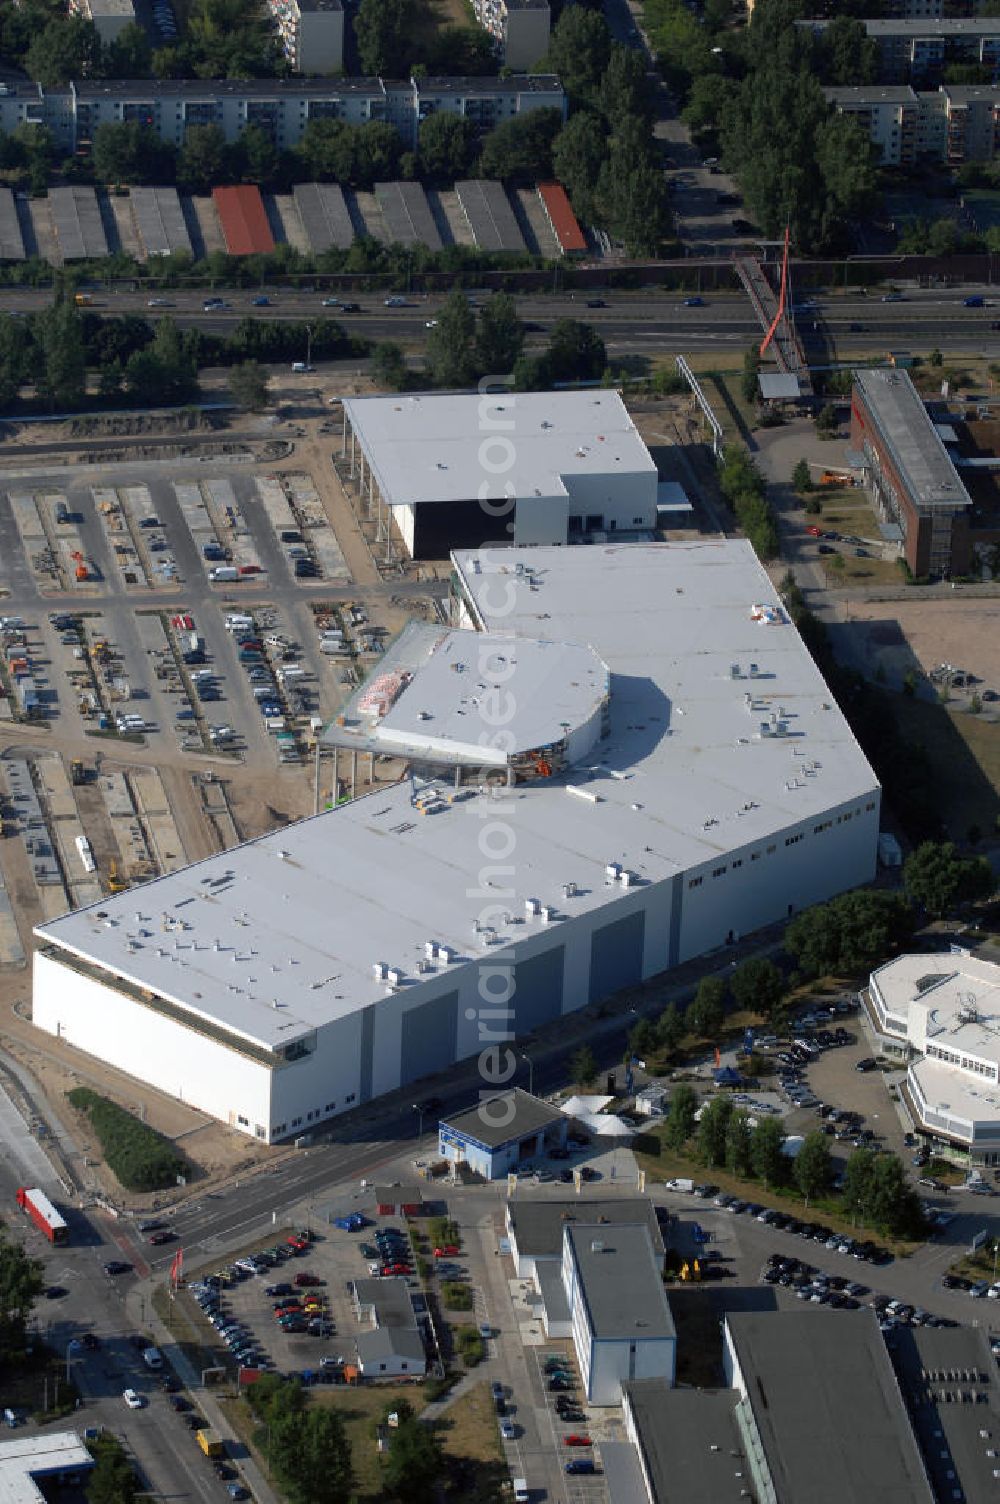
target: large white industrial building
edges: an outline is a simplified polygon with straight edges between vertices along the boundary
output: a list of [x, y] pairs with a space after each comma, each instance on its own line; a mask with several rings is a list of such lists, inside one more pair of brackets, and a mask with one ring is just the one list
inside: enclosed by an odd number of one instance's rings
[[657, 469], [618, 392], [604, 389], [523, 394], [431, 394], [345, 398], [342, 453], [366, 503], [382, 518], [387, 510], [413, 559], [441, 558], [455, 548], [476, 548], [491, 542], [557, 546], [593, 533], [648, 531], [657, 527]]
[[715, 538], [688, 543], [520, 549], [454, 554], [454, 620], [477, 631], [439, 631], [439, 661], [426, 641], [327, 734], [342, 741], [399, 716], [398, 735], [418, 739], [415, 777], [38, 927], [33, 1010], [35, 1025], [264, 1141], [278, 1140], [482, 1051], [485, 1087], [509, 1085], [516, 1059], [502, 1043], [874, 876], [879, 819], [879, 785], [749, 545]]

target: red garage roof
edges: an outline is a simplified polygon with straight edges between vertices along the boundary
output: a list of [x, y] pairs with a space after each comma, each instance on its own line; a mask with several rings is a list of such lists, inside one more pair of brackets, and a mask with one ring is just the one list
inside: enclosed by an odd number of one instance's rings
[[538, 191], [553, 231], [564, 254], [586, 252], [587, 244], [565, 191], [558, 182], [538, 183]]
[[272, 252], [275, 246], [260, 192], [254, 185], [213, 188], [213, 197], [221, 222], [228, 253], [232, 255], [245, 255]]

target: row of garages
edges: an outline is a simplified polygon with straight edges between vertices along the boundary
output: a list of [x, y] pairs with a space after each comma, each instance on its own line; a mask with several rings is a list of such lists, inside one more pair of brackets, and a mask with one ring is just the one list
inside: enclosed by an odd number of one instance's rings
[[336, 183], [300, 183], [290, 195], [263, 195], [255, 185], [216, 188], [210, 198], [182, 198], [174, 187], [135, 187], [127, 194], [111, 194], [83, 185], [53, 188], [44, 199], [33, 200], [0, 186], [0, 260], [17, 261], [35, 255], [54, 264], [100, 258], [123, 251], [145, 262], [182, 251], [197, 257], [219, 249], [234, 255], [267, 254], [284, 241], [309, 254], [349, 248], [355, 239], [369, 236], [383, 242], [439, 250], [456, 243], [490, 251], [526, 252], [550, 257], [584, 252], [588, 244], [558, 183], [511, 191], [492, 180], [463, 180], [449, 190], [427, 190], [416, 181], [377, 183], [371, 193], [345, 191]]

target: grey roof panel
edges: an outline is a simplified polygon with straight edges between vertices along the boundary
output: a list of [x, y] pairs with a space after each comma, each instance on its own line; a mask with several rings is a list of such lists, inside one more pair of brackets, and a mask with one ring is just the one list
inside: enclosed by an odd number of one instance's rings
[[592, 1198], [575, 1195], [572, 1199], [552, 1200], [537, 1198], [516, 1198], [507, 1202], [507, 1226], [521, 1257], [561, 1258], [563, 1233], [568, 1224], [606, 1224], [609, 1228], [621, 1224], [646, 1224], [656, 1259], [662, 1260], [664, 1252], [663, 1241], [653, 1203], [646, 1197], [626, 1196]]
[[434, 250], [442, 249], [443, 243], [422, 185], [414, 182], [384, 182], [375, 184], [376, 197], [392, 241], [402, 245], [420, 244]]
[[64, 260], [97, 258], [107, 256], [109, 249], [95, 189], [78, 185], [49, 189], [48, 200], [60, 250]]
[[341, 186], [335, 183], [306, 183], [296, 185], [293, 191], [295, 204], [312, 251], [317, 254], [334, 247], [345, 250], [352, 244], [355, 233]]
[[464, 180], [455, 183], [455, 190], [478, 247], [486, 250], [523, 251], [527, 249], [509, 200], [501, 183], [488, 180]]
[[177, 251], [193, 251], [178, 194], [174, 187], [136, 187], [131, 190], [130, 201], [136, 227], [148, 257], [164, 256]]
[[[623, 1383], [623, 1398], [633, 1417], [639, 1452], [656, 1504], [716, 1504], [720, 1499], [734, 1498], [733, 1476], [745, 1467], [736, 1416], [739, 1394], [731, 1389], [713, 1391], [673, 1389], [664, 1379], [654, 1378]], [[602, 1445], [601, 1460], [610, 1477], [606, 1445]]]
[[[536, 1133], [550, 1124], [564, 1120], [564, 1115], [557, 1109], [523, 1091], [519, 1087], [484, 1099], [475, 1106], [441, 1120], [444, 1126], [485, 1147], [495, 1149], [531, 1133]], [[493, 1120], [490, 1112], [483, 1110], [500, 1101], [512, 1103], [513, 1111], [510, 1117], [504, 1113], [500, 1122]]]
[[0, 261], [22, 260], [25, 256], [24, 242], [17, 214], [16, 202], [12, 191], [6, 187], [0, 187]]
[[607, 1341], [675, 1339], [675, 1326], [646, 1223], [609, 1225], [595, 1222], [568, 1224], [566, 1231], [579, 1274], [580, 1284], [594, 1339]]

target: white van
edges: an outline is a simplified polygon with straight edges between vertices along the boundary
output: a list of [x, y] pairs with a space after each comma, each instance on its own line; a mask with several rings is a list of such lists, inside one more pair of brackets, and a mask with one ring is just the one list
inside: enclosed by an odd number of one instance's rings
[[513, 1479], [512, 1484], [515, 1504], [529, 1504], [530, 1496], [526, 1479], [521, 1477]]
[[312, 365], [302, 361], [297, 361], [292, 364], [291, 371], [295, 374], [305, 374], [313, 371]]

